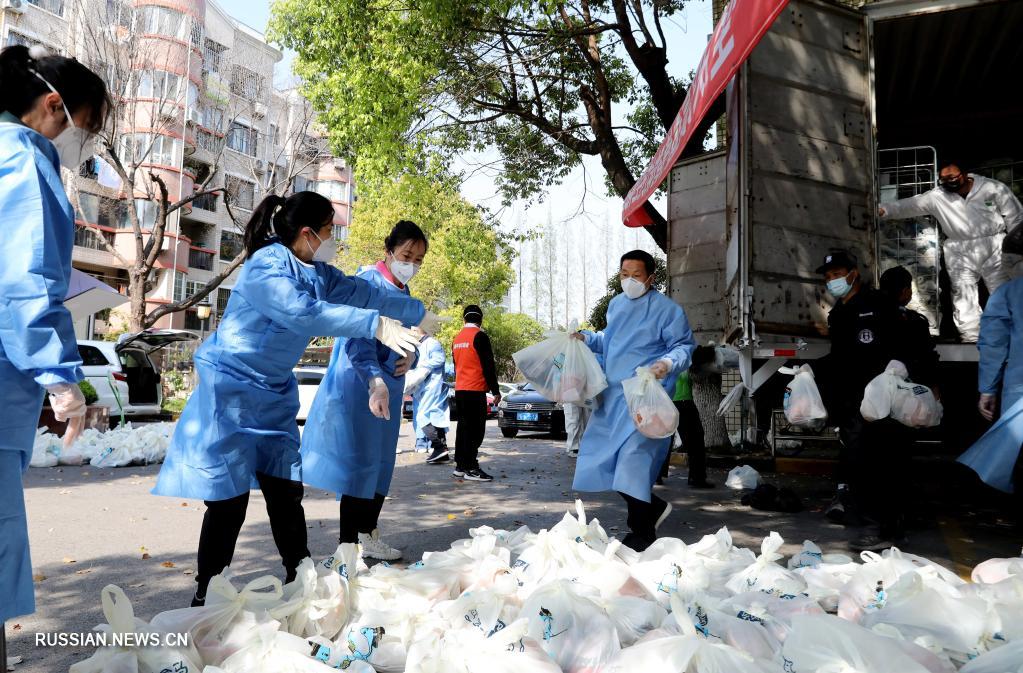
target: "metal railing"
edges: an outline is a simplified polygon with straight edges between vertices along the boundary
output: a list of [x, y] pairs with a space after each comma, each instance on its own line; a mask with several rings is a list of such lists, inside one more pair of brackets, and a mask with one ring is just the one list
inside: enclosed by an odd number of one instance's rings
[[105, 239], [110, 245], [114, 245], [114, 233], [102, 231], [79, 225], [75, 228], [74, 246], [106, 251], [106, 248], [101, 241]]
[[189, 253], [189, 267], [202, 270], [213, 271], [214, 257], [213, 253], [194, 248], [190, 248]]

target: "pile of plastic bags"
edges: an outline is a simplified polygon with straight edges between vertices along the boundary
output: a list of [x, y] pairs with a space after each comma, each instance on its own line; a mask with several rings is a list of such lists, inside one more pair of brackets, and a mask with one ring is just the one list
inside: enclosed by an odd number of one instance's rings
[[976, 567], [970, 583], [926, 559], [891, 549], [882, 554], [863, 553], [861, 561], [824, 552], [811, 542], [786, 561], [781, 554], [782, 538], [774, 532], [764, 540], [759, 553], [734, 546], [727, 528], [691, 544], [665, 537], [640, 554], [623, 547], [578, 508], [548, 531], [476, 529], [444, 551], [430, 553], [404, 570], [381, 563], [368, 570], [356, 545], [341, 545], [333, 555], [317, 564], [307, 558], [294, 582], [283, 586], [275, 577], [258, 578], [239, 589], [229, 576], [219, 576], [210, 584], [205, 607], [165, 611], [147, 623], [136, 618], [118, 587], [104, 588], [105, 630], [190, 634], [187, 648], [104, 648], [71, 668], [71, 673], [183, 670], [211, 673], [311, 673], [339, 669], [365, 673], [635, 673], [954, 673], [1016, 673], [1023, 670], [1023, 558], [990, 560]]
[[63, 448], [62, 439], [40, 427], [37, 432], [30, 465], [34, 467], [52, 467], [58, 465], [80, 465], [86, 462], [99, 467], [121, 467], [133, 465], [145, 465], [163, 462], [175, 425], [174, 423], [157, 423], [134, 426], [129, 423], [105, 432], [90, 429], [84, 430], [71, 448]]

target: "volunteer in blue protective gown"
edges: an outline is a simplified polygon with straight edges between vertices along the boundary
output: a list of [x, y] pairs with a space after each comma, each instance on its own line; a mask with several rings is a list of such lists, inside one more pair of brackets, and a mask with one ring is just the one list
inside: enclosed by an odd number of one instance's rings
[[624, 254], [621, 263], [623, 293], [612, 298], [607, 311], [607, 326], [603, 332], [578, 334], [592, 351], [603, 356], [608, 387], [599, 397], [599, 406], [593, 413], [582, 439], [573, 487], [580, 491], [617, 491], [626, 499], [630, 532], [622, 543], [640, 552], [655, 540], [656, 528], [670, 513], [671, 505], [652, 494], [652, 488], [671, 445], [671, 438], [650, 439], [638, 432], [629, 412], [621, 382], [634, 376], [637, 367], [650, 366], [670, 397], [679, 374], [688, 369], [695, 344], [685, 313], [679, 305], [653, 288], [655, 264], [653, 257], [641, 249]]
[[[340, 497], [340, 543], [361, 543], [364, 556], [387, 561], [400, 559], [401, 551], [381, 541], [378, 530], [378, 519], [391, 482], [401, 421], [405, 376], [413, 363], [413, 355], [402, 357], [373, 338], [347, 338], [335, 342], [328, 370], [319, 387], [304, 429], [301, 450], [304, 480], [309, 485], [338, 493]], [[376, 264], [359, 269], [358, 275], [387, 295], [409, 296], [408, 282], [419, 270], [428, 249], [427, 237], [415, 223], [403, 220], [398, 222], [384, 242], [385, 258]]]
[[29, 465], [45, 391], [49, 392], [51, 405], [58, 420], [70, 420], [65, 442], [74, 441], [85, 414], [85, 400], [77, 384], [83, 377], [71, 315], [63, 305], [70, 275], [75, 228], [74, 214], [59, 176], [61, 164], [75, 170], [92, 154], [93, 134], [101, 128], [109, 105], [105, 86], [100, 78], [73, 59], [30, 52], [21, 45], [0, 51], [0, 256], [0, 384], [4, 409], [0, 413], [0, 628], [7, 618], [29, 614], [35, 609], [22, 476]]
[[415, 371], [411, 374], [422, 378], [422, 383], [413, 393], [413, 424], [416, 434], [416, 447], [431, 451], [426, 462], [433, 464], [449, 461], [449, 450], [446, 438], [450, 427], [449, 386], [445, 383], [446, 353], [442, 344], [434, 337], [426, 336], [421, 342], [419, 348], [419, 357]]
[[408, 325], [433, 320], [419, 302], [401, 294], [387, 293], [363, 279], [348, 277], [329, 263], [337, 254], [332, 235], [333, 208], [328, 199], [312, 192], [301, 192], [288, 197], [268, 196], [257, 208], [246, 228], [245, 241], [248, 255], [217, 330], [194, 355], [198, 384], [179, 419], [153, 494], [205, 500], [207, 507], [199, 543], [197, 577], [199, 588], [193, 603], [202, 605], [209, 580], [230, 564], [246, 511], [250, 488], [256, 485], [263, 491], [273, 535], [290, 581], [301, 559], [309, 556], [302, 499], [300, 440], [296, 418], [299, 405], [296, 380], [292, 372], [312, 336], [376, 337], [393, 349], [413, 351], [416, 339], [401, 323]]
[[979, 367], [980, 413], [989, 420], [995, 419], [999, 396], [1001, 413], [999, 420], [958, 460], [977, 472], [983, 481], [994, 488], [1023, 497], [1023, 460], [1020, 452], [1023, 441], [1023, 278], [1018, 278], [999, 287], [990, 297], [981, 319], [981, 328], [978, 346], [980, 352]]

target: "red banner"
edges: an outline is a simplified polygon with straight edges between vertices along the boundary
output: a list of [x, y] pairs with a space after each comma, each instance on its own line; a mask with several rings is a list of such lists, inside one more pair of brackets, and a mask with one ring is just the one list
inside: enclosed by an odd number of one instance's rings
[[732, 0], [725, 8], [699, 64], [693, 81], [679, 113], [650, 163], [625, 198], [623, 209], [623, 221], [628, 227], [648, 226], [653, 222], [643, 206], [663, 182], [699, 124], [715, 100], [725, 89], [728, 83], [786, 5], [788, 0]]

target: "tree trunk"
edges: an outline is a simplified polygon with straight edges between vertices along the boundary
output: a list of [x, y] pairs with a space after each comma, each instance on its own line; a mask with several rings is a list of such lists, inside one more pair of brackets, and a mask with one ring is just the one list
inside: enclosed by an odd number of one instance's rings
[[690, 371], [690, 379], [694, 401], [698, 409], [705, 434], [705, 443], [708, 448], [730, 448], [730, 443], [724, 418], [717, 415], [717, 409], [722, 399], [721, 387], [722, 383], [722, 378], [720, 374], [712, 373], [698, 373]]
[[140, 332], [145, 329], [146, 315], [146, 303], [145, 274], [140, 270], [132, 267], [129, 271], [129, 287], [130, 307], [129, 328], [132, 333]]

